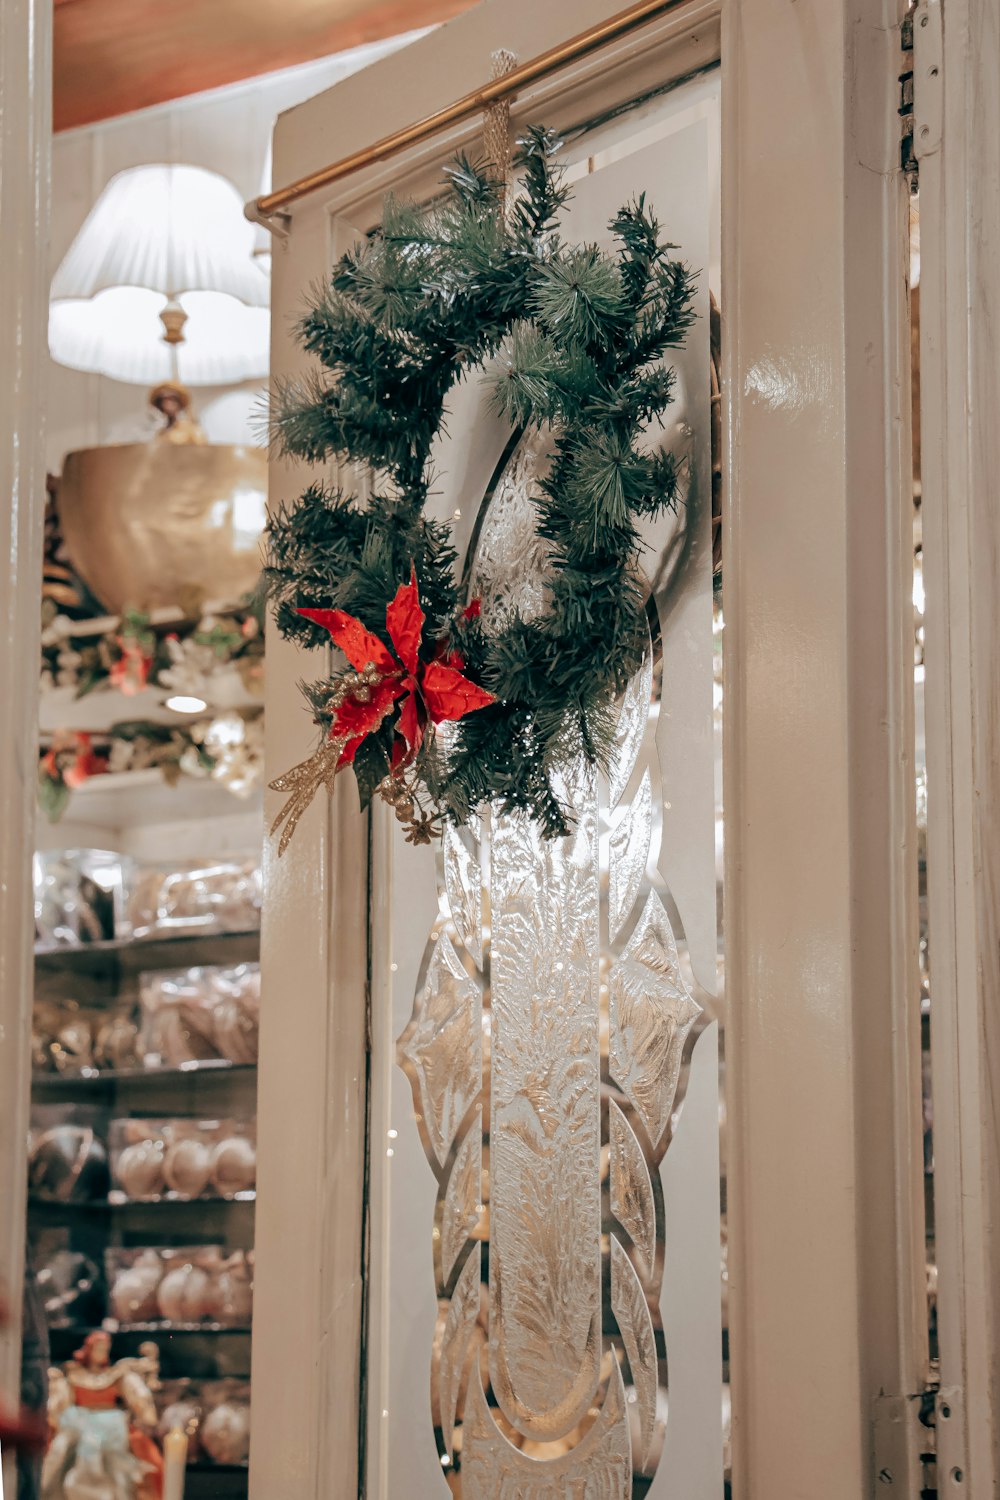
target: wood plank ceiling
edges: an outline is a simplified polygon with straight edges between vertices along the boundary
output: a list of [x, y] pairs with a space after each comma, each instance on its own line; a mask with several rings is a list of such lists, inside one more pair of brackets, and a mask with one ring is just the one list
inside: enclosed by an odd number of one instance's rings
[[56, 131], [82, 125], [331, 54], [449, 19], [469, 7], [475, 0], [55, 0], [54, 123]]

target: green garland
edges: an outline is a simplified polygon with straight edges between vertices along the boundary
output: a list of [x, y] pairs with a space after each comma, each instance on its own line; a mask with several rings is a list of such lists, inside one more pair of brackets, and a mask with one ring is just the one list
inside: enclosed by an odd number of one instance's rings
[[[675, 377], [662, 358], [681, 344], [692, 322], [693, 273], [674, 259], [643, 196], [621, 209], [612, 222], [615, 251], [563, 244], [557, 222], [570, 194], [553, 159], [561, 142], [537, 127], [520, 139], [515, 163], [520, 185], [505, 210], [503, 185], [462, 157], [449, 169], [447, 194], [428, 208], [389, 199], [380, 229], [342, 258], [298, 328], [302, 344], [324, 367], [315, 378], [277, 391], [273, 436], [281, 452], [316, 464], [334, 459], [374, 471], [374, 493], [367, 502], [318, 482], [268, 526], [267, 584], [283, 634], [308, 647], [329, 646], [327, 631], [298, 612], [302, 607], [347, 611], [388, 644], [386, 608], [414, 569], [425, 619], [420, 655], [457, 651], [465, 675], [496, 699], [457, 722], [446, 755], [431, 731], [416, 754], [413, 778], [436, 812], [461, 825], [482, 802], [528, 811], [550, 837], [566, 832], [571, 814], [558, 797], [552, 773], [578, 755], [605, 766], [613, 740], [615, 699], [641, 664], [647, 636], [640, 565], [640, 522], [678, 503], [679, 463], [666, 451], [642, 452], [640, 435], [668, 407]], [[515, 429], [551, 426], [555, 453], [535, 498], [538, 532], [549, 554], [548, 607], [539, 618], [497, 622], [464, 615], [450, 528], [425, 514], [430, 488], [429, 457], [451, 388], [467, 373], [486, 368], [498, 409]], [[364, 739], [353, 761], [364, 806], [376, 791], [392, 792], [397, 710]], [[316, 721], [328, 736], [339, 704], [357, 678], [340, 673], [305, 688]]]

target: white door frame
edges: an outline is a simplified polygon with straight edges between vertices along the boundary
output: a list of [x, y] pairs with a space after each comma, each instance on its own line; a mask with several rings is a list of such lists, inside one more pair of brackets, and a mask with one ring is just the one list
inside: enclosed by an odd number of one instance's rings
[[[31, 872], [36, 796], [41, 566], [45, 491], [44, 444], [51, 113], [51, 4], [44, 0], [5, 0], [0, 9], [0, 291], [0, 365], [5, 383], [0, 408], [0, 510], [6, 562], [0, 573], [0, 687], [2, 751], [0, 778], [0, 1289], [10, 1301], [13, 1320], [0, 1330], [0, 1399], [16, 1403], [20, 1387], [20, 1314], [24, 1256], [33, 956], [33, 912]], [[13, 1494], [16, 1482], [7, 1466], [8, 1493]]]
[[[718, 54], [722, 11], [724, 341], [729, 399], [725, 562], [728, 876], [726, 898], [731, 1237], [730, 1262], [735, 1471], [737, 1500], [850, 1500], [870, 1493], [883, 1466], [902, 1495], [916, 1493], [915, 1396], [925, 1375], [913, 804], [905, 187], [898, 169], [897, 0], [766, 0], [695, 4], [521, 96], [514, 119], [530, 118], [582, 87], [613, 100]], [[364, 909], [367, 832], [346, 784], [330, 808], [311, 812], [281, 866], [270, 852], [262, 957], [265, 996], [260, 1074], [258, 1243], [251, 1492], [255, 1500], [348, 1500], [359, 1493], [357, 1416], [363, 1317], [366, 988]], [[312, 100], [281, 118], [275, 134], [274, 180], [285, 183], [416, 119], [472, 85], [501, 45], [525, 60], [620, 7], [614, 0], [538, 5], [488, 0], [438, 32], [336, 87], [337, 140], [330, 140], [330, 103]], [[289, 238], [329, 235], [329, 216], [396, 180], [435, 181], [441, 160], [479, 134], [467, 125], [292, 210]], [[293, 690], [307, 663], [274, 637], [269, 642], [267, 755], [274, 774], [309, 752], [311, 735]], [[276, 245], [274, 372], [291, 375], [303, 363], [289, 341], [287, 312], [303, 299]], [[302, 474], [275, 464], [272, 499], [292, 498]]]
[[[928, 874], [940, 1392], [937, 1414], [939, 1495], [991, 1500], [1000, 1485], [1000, 995], [1000, 758], [997, 741], [1000, 706], [1000, 286], [996, 269], [1000, 232], [1000, 16], [993, 0], [935, 0], [916, 11], [914, 64], [919, 105], [913, 142], [919, 159], [921, 238], [921, 344], [923, 557], [926, 598], [926, 733], [928, 788]], [[933, 47], [943, 18], [943, 51]]]

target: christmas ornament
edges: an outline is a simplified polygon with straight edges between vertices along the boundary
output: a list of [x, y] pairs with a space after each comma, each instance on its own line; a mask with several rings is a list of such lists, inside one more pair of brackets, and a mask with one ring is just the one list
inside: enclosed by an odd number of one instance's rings
[[[356, 618], [341, 610], [302, 608], [298, 613], [327, 630], [354, 670], [341, 675], [326, 705], [332, 716], [328, 741], [314, 757], [271, 785], [293, 793], [275, 820], [272, 832], [285, 822], [278, 850], [283, 852], [305, 807], [320, 784], [331, 783], [340, 768], [353, 763], [359, 750], [395, 712], [387, 773], [378, 788], [417, 841], [425, 841], [415, 832], [421, 822], [412, 789], [405, 783], [404, 772], [416, 759], [429, 724], [451, 723], [494, 702], [493, 695], [463, 676], [461, 654], [440, 642], [429, 660], [421, 656], [426, 617], [420, 605], [416, 573], [411, 564], [410, 582], [400, 585], [385, 612], [385, 630], [394, 649], [390, 650]], [[316, 762], [312, 775], [305, 770]]]
[[[501, 176], [459, 159], [449, 171], [449, 191], [428, 208], [388, 199], [380, 228], [335, 265], [330, 284], [300, 324], [299, 339], [323, 368], [315, 378], [279, 390], [272, 404], [275, 444], [287, 456], [371, 472], [371, 497], [364, 501], [317, 481], [268, 524], [266, 581], [281, 632], [307, 647], [338, 644], [350, 667], [307, 686], [306, 693], [324, 741], [316, 753], [273, 784], [290, 795], [277, 820], [283, 850], [314, 793], [352, 765], [364, 807], [376, 793], [392, 804], [416, 842], [435, 836], [445, 818], [462, 825], [481, 803], [530, 813], [549, 837], [566, 833], [572, 815], [559, 796], [560, 770], [579, 758], [606, 768], [612, 747], [616, 699], [641, 664], [646, 632], [639, 523], [678, 502], [681, 464], [643, 439], [670, 402], [674, 373], [662, 362], [691, 326], [693, 273], [674, 259], [643, 196], [622, 208], [610, 224], [615, 250], [564, 244], [558, 222], [569, 195], [553, 160], [560, 142], [538, 127], [518, 142], [518, 189], [508, 192]], [[452, 385], [477, 369], [492, 383], [495, 405], [514, 432], [551, 428], [551, 460], [536, 480], [536, 538], [549, 563], [544, 606], [536, 615], [468, 603], [455, 577], [456, 554], [448, 526], [428, 516], [430, 454]]]

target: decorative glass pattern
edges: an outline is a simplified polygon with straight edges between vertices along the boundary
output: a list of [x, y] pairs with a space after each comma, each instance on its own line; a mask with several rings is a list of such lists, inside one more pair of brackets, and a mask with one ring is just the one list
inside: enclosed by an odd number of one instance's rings
[[[435, 1267], [440, 1312], [431, 1375], [438, 1447], [453, 1491], [468, 1500], [625, 1500], [644, 1492], [662, 1454], [667, 1370], [659, 1297], [663, 1268], [664, 1209], [658, 1168], [672, 1137], [700, 1007], [688, 987], [656, 868], [659, 845], [658, 678], [654, 627], [642, 669], [623, 697], [609, 778], [576, 767], [564, 788], [576, 820], [567, 838], [546, 842], [526, 818], [483, 812], [475, 833], [447, 831], [439, 858], [440, 910], [409, 1024], [398, 1042], [398, 1056], [410, 1079], [425, 1152], [438, 1180]], [[511, 452], [489, 494], [470, 566], [471, 590], [483, 599], [484, 613], [543, 608], [545, 553], [526, 544], [533, 535], [532, 487], [546, 454], [539, 440], [529, 434]]]

